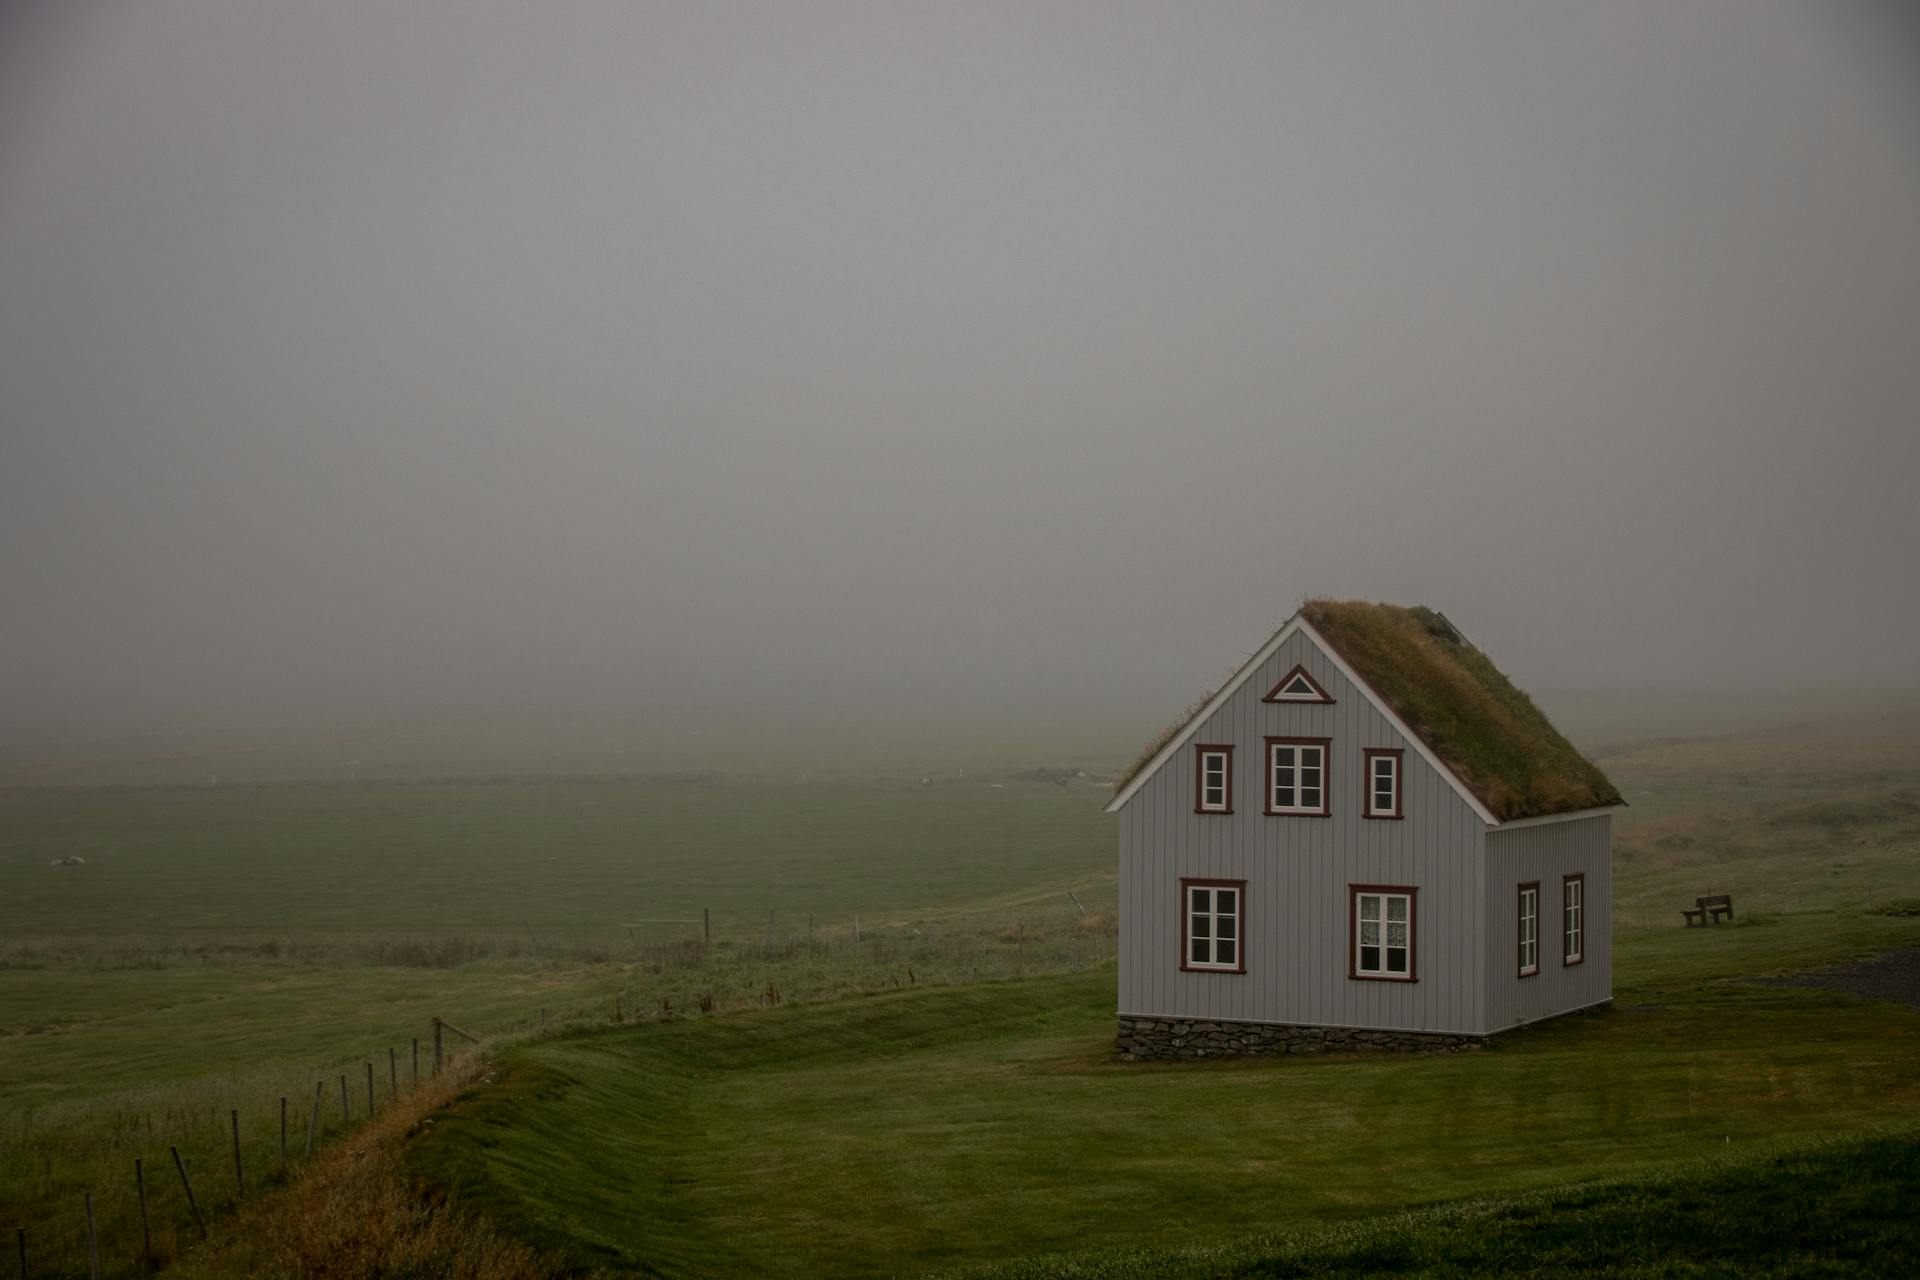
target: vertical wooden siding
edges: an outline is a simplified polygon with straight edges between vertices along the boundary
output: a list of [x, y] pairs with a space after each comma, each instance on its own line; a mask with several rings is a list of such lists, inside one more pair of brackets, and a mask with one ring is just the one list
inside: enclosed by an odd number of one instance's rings
[[[1611, 998], [1610, 814], [1494, 832], [1489, 837], [1487, 899], [1491, 961], [1487, 974], [1489, 1029], [1496, 1031], [1600, 1002]], [[1540, 885], [1540, 967], [1538, 975], [1520, 978], [1517, 963], [1518, 931], [1517, 886], [1536, 879]], [[1586, 928], [1583, 963], [1571, 967], [1563, 965], [1562, 928], [1562, 880], [1567, 874], [1585, 874]]]
[[[1295, 634], [1198, 730], [1193, 742], [1236, 744], [1232, 816], [1195, 814], [1192, 744], [1168, 761], [1120, 810], [1120, 1013], [1476, 1034], [1486, 1029], [1484, 822], [1340, 672], [1307, 635]], [[1348, 886], [1353, 883], [1417, 885], [1417, 983], [1350, 979]], [[1180, 970], [1181, 877], [1246, 880], [1245, 975]], [[1331, 817], [1265, 816], [1264, 737], [1329, 737]], [[1369, 747], [1403, 748], [1403, 820], [1363, 819], [1362, 750]], [[1336, 700], [1333, 705], [1264, 703], [1259, 699], [1296, 663], [1302, 663]]]

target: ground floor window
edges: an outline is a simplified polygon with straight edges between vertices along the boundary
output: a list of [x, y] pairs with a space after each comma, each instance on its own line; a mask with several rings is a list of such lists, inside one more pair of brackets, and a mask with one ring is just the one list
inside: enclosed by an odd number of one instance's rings
[[1563, 963], [1568, 966], [1580, 963], [1584, 957], [1584, 874], [1576, 874], [1563, 877]]
[[1518, 974], [1523, 977], [1537, 974], [1539, 970], [1538, 923], [1539, 905], [1539, 886], [1537, 881], [1518, 885]]
[[1415, 979], [1415, 902], [1418, 889], [1408, 886], [1351, 885], [1351, 977], [1407, 981]]
[[1235, 972], [1245, 972], [1242, 944], [1245, 885], [1243, 881], [1182, 880], [1183, 916], [1182, 965], [1184, 969]]

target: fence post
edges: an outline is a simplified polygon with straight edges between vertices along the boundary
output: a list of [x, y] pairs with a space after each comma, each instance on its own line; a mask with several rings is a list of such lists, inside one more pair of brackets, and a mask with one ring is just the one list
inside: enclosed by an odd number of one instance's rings
[[390, 1086], [390, 1100], [397, 1099], [397, 1050], [390, 1046], [389, 1051]]
[[26, 1231], [23, 1225], [17, 1229], [18, 1256], [21, 1280], [29, 1280], [28, 1259], [26, 1241]]
[[170, 1146], [169, 1150], [184, 1188], [192, 1215], [200, 1236], [204, 1242], [207, 1235], [205, 1223], [197, 1204], [186, 1168], [178, 1150], [177, 1146]]
[[308, 1124], [305, 1151], [306, 1156], [312, 1156], [314, 1141], [322, 1099], [323, 1082], [316, 1081], [313, 1103]]
[[243, 1198], [245, 1193], [238, 1116], [237, 1109], [231, 1109], [230, 1114], [237, 1196]]
[[340, 1095], [343, 1119], [343, 1125], [350, 1125], [350, 1101], [345, 1073], [341, 1073], [339, 1077]]
[[85, 1195], [90, 1280], [100, 1280], [100, 1267], [97, 1234], [92, 1192], [88, 1191]]
[[853, 930], [855, 943], [858, 944], [861, 940], [861, 933], [858, 912], [853, 914]]
[[280, 1159], [284, 1165], [286, 1158], [287, 1139], [288, 1129], [288, 1098], [283, 1094], [280, 1098], [280, 1125], [279, 1132], [280, 1136], [279, 1147]]
[[139, 1158], [135, 1158], [136, 1183], [142, 1227], [143, 1250], [142, 1255], [142, 1270], [152, 1270], [152, 1252], [150, 1226], [143, 1166], [143, 1161]]
[[703, 908], [703, 942], [710, 942], [711, 938], [710, 915], [710, 908]]
[[435, 1016], [432, 1021], [433, 1041], [433, 1073], [437, 1076], [442, 1069], [444, 1056], [442, 1022], [439, 1017]]
[[366, 1060], [365, 1067], [366, 1087], [369, 1119], [373, 1115], [375, 1108], [374, 1066], [371, 1060]]
[[411, 1087], [417, 1087], [419, 1080], [419, 1072], [420, 1058], [418, 1037], [413, 1037], [411, 1043]]

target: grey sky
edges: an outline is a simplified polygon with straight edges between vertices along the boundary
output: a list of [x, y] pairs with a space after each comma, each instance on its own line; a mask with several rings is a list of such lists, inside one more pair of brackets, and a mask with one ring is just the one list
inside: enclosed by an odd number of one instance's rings
[[1219, 675], [1311, 593], [1439, 605], [1523, 682], [1544, 686], [1915, 682], [1920, 421], [1920, 27], [1896, 4], [689, 5], [420, 3], [43, 5], [0, 17], [0, 723], [372, 713], [588, 699], [1172, 707]]

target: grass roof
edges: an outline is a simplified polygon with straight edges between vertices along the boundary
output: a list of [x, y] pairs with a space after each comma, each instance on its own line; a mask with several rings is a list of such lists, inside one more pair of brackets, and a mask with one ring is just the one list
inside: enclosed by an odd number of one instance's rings
[[1623, 803], [1620, 794], [1606, 776], [1559, 733], [1535, 704], [1437, 611], [1361, 601], [1309, 600], [1300, 613], [1372, 689], [1495, 816], [1503, 821]]
[[[1358, 601], [1312, 600], [1304, 603], [1299, 613], [1483, 805], [1501, 821], [1621, 804], [1623, 798], [1606, 776], [1557, 731], [1532, 700], [1435, 610]], [[1113, 790], [1120, 793], [1214, 696], [1208, 694], [1169, 725], [1116, 780]]]

